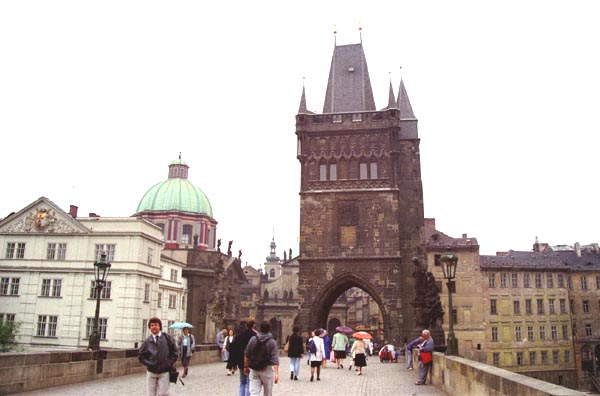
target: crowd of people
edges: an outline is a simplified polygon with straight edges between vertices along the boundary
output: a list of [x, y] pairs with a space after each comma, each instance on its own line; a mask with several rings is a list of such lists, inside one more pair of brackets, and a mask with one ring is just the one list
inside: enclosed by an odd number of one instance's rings
[[[240, 321], [236, 329], [224, 329], [217, 333], [216, 340], [228, 377], [239, 371], [239, 396], [261, 395], [272, 396], [273, 385], [279, 383], [279, 347], [271, 332], [271, 324], [266, 320], [257, 327], [254, 320]], [[356, 375], [363, 375], [363, 371], [375, 347], [369, 335], [359, 337], [357, 333], [350, 337], [343, 331], [338, 331], [330, 338], [326, 330], [321, 328], [315, 329], [304, 339], [298, 326], [294, 326], [291, 334], [287, 336], [284, 351], [289, 359], [290, 380], [297, 382], [304, 357], [310, 370], [310, 382], [321, 380], [321, 370], [330, 361], [339, 370], [343, 370], [345, 362], [349, 359], [348, 370], [355, 369]], [[171, 374], [175, 370], [175, 363], [180, 358], [183, 369], [182, 379], [189, 375], [189, 365], [195, 346], [195, 340], [188, 327], [184, 327], [181, 334], [177, 339], [162, 330], [162, 324], [159, 318], [151, 318], [148, 323], [151, 334], [144, 342], [139, 351], [139, 360], [147, 369], [147, 395], [152, 396], [168, 395]], [[404, 354], [406, 358], [406, 370], [413, 370], [413, 353], [418, 353], [419, 364], [416, 385], [424, 385], [431, 369], [434, 346], [429, 330], [425, 329], [418, 338], [406, 343], [403, 347], [395, 351], [393, 344], [386, 344], [379, 351], [380, 361], [398, 362], [398, 355]]]

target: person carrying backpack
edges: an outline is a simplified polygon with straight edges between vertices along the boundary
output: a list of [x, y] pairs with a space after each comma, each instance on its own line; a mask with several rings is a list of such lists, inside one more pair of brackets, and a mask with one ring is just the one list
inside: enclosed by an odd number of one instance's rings
[[251, 396], [260, 396], [262, 387], [265, 396], [272, 396], [273, 384], [278, 384], [279, 374], [279, 353], [276, 341], [272, 337], [270, 333], [271, 329], [271, 324], [267, 321], [263, 321], [260, 325], [258, 335], [250, 339], [244, 353], [244, 374], [249, 375], [250, 385], [250, 392]]
[[310, 381], [312, 382], [314, 379], [314, 372], [316, 367], [317, 377], [317, 381], [320, 381], [320, 377], [321, 367], [322, 361], [325, 354], [324, 345], [323, 339], [320, 337], [321, 331], [320, 329], [315, 329], [313, 332], [314, 336], [308, 341], [307, 345], [307, 349], [310, 353], [311, 373]]

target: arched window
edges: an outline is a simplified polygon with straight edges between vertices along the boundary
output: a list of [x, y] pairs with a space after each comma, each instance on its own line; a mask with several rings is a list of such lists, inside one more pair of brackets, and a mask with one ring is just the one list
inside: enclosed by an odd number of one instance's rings
[[192, 242], [193, 226], [191, 225], [185, 224], [187, 225], [183, 225], [183, 230], [182, 235], [181, 242], [185, 244], [189, 244]]
[[271, 268], [273, 269], [270, 269], [269, 274], [270, 278], [274, 278], [275, 276], [275, 269]]

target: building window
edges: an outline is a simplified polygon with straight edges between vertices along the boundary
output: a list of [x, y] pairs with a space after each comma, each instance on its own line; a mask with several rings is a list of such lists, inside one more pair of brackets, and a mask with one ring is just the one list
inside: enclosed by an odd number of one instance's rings
[[571, 276], [567, 275], [566, 277], [567, 283], [567, 287], [570, 291], [571, 290], [573, 289], [572, 280]]
[[98, 261], [100, 260], [102, 254], [105, 253], [106, 255], [106, 260], [110, 262], [114, 261], [115, 254], [116, 248], [116, 244], [96, 244], [95, 247], [95, 260]]
[[162, 279], [164, 275], [164, 266], [162, 265], [160, 265], [160, 278]]
[[371, 162], [370, 165], [370, 179], [376, 179], [378, 178], [378, 174], [377, 163], [375, 162]]
[[320, 164], [319, 169], [319, 180], [322, 181], [326, 181], [327, 179], [327, 165], [325, 164]]
[[561, 314], [565, 314], [567, 313], [566, 304], [566, 299], [559, 299], [560, 311]]
[[377, 163], [375, 162], [366, 163], [368, 162], [362, 162], [360, 163], [359, 164], [359, 177], [361, 180], [372, 179], [377, 179], [378, 175], [377, 168]]
[[15, 321], [15, 314], [1, 313], [0, 314], [0, 324], [14, 325]]
[[518, 274], [516, 273], [512, 273], [511, 276], [511, 284], [512, 288], [518, 288]]
[[539, 330], [540, 338], [541, 341], [544, 341], [546, 337], [545, 332], [545, 326], [541, 325], [543, 326], [539, 326]]
[[184, 224], [182, 228], [181, 241], [182, 244], [191, 244], [193, 239], [193, 226], [188, 224]]
[[497, 342], [498, 340], [498, 327], [493, 326], [491, 329], [492, 340], [493, 342]]
[[335, 181], [336, 179], [337, 181], [337, 164], [330, 164], [329, 167], [329, 180]]
[[172, 335], [175, 335], [175, 329], [171, 328], [171, 324], [172, 325], [176, 322], [173, 320], [168, 320], [168, 333]]
[[555, 325], [551, 325], [551, 339], [553, 340], [557, 340], [558, 338], [557, 326]]
[[[98, 327], [99, 335], [101, 340], [105, 340], [107, 339], [106, 334], [107, 336], [107, 323], [108, 319], [106, 318], [99, 318], [98, 323]], [[89, 338], [93, 332], [94, 318], [92, 318], [88, 317], [86, 323], [86, 337]]]
[[359, 177], [361, 180], [368, 179], [368, 172], [367, 163], [365, 162], [361, 162], [359, 165]]
[[274, 278], [276, 276], [275, 269], [271, 268], [273, 269], [270, 269], [269, 273], [269, 277], [272, 278]]
[[585, 324], [585, 330], [586, 336], [591, 337], [592, 335], [592, 325], [590, 324]]
[[520, 309], [520, 301], [518, 300], [514, 300], [516, 301], [513, 301], [514, 314], [516, 315], [520, 315], [521, 314]]
[[0, 278], [0, 295], [19, 295], [20, 278], [12, 278]]
[[529, 326], [528, 325], [527, 330], [528, 341], [533, 341], [534, 339], [534, 328], [533, 326]]
[[41, 337], [56, 337], [56, 330], [57, 326], [58, 316], [43, 315], [39, 315], [38, 318], [36, 336]]
[[517, 360], [517, 364], [518, 366], [522, 366], [524, 364], [523, 353], [524, 352], [517, 352], [516, 354]]
[[49, 297], [60, 297], [61, 293], [62, 279], [42, 279], [42, 283], [40, 296]]
[[553, 353], [553, 363], [554, 365], [558, 365], [560, 363], [559, 358], [559, 351], [557, 350], [553, 350], [552, 355]]
[[555, 314], [555, 299], [549, 299], [549, 313], [551, 314]]
[[170, 280], [177, 283], [178, 273], [177, 269], [171, 269], [170, 272]]
[[543, 365], [547, 365], [548, 363], [548, 355], [547, 351], [541, 351], [541, 364]]
[[181, 299], [181, 309], [184, 310], [185, 310], [186, 305], [185, 304], [185, 296], [182, 296]]
[[170, 294], [169, 297], [169, 305], [168, 307], [172, 309], [176, 308], [176, 300], [177, 296], [173, 294]]
[[581, 284], [581, 289], [584, 290], [588, 290], [588, 287], [587, 276], [581, 276], [580, 280]]
[[147, 255], [147, 263], [148, 265], [152, 265], [153, 259], [153, 254], [154, 252], [152, 248], [148, 248]]
[[588, 300], [584, 300], [582, 303], [582, 308], [584, 313], [589, 313], [589, 302]]
[[493, 300], [490, 300], [490, 312], [492, 315], [496, 315], [497, 313], [497, 301], [495, 299], [491, 299]]
[[492, 356], [493, 356], [493, 365], [497, 367], [499, 367], [500, 363], [500, 354], [498, 352], [494, 352]]
[[565, 287], [564, 276], [562, 273], [558, 273], [557, 276], [557, 280], [558, 288], [563, 288]]
[[565, 363], [570, 363], [571, 361], [571, 352], [569, 350], [565, 350], [564, 353], [564, 357]]
[[495, 276], [497, 274], [493, 273], [490, 273], [488, 274], [489, 288], [494, 288], [496, 287]]
[[507, 288], [508, 280], [508, 274], [506, 273], [501, 273], [501, 283], [500, 287], [503, 288]]
[[149, 302], [150, 300], [150, 284], [148, 283], [145, 284], [144, 293], [144, 302]]
[[522, 341], [522, 339], [521, 326], [516, 326], [515, 329], [515, 341]]
[[[112, 281], [105, 281], [105, 285], [102, 289], [100, 296], [101, 299], [110, 299], [111, 297]], [[90, 296], [89, 298], [93, 299], [97, 299], [97, 295], [96, 282], [95, 281], [91, 281], [90, 292]]]
[[7, 245], [5, 258], [10, 259], [23, 259], [24, 257], [25, 248], [26, 244], [21, 242], [17, 243], [13, 242], [8, 242]]
[[553, 274], [551, 273], [547, 273], [547, 288], [550, 289], [554, 288], [554, 283]]
[[543, 299], [537, 299], [537, 314], [544, 314], [544, 310]]
[[523, 287], [526, 288], [530, 288], [530, 274], [528, 273], [524, 273], [523, 276], [524, 280], [523, 278], [524, 283]]
[[157, 297], [157, 307], [162, 307], [162, 293], [160, 292], [158, 292]]
[[451, 313], [452, 321], [453, 319], [453, 324], [457, 324], [458, 322], [457, 309], [452, 309], [450, 313]]
[[66, 256], [66, 243], [48, 243], [47, 248], [47, 259], [50, 260], [65, 260]]
[[537, 289], [541, 289], [542, 287], [542, 274], [540, 273], [536, 273], [535, 276], [535, 286]]
[[527, 315], [531, 315], [532, 313], [532, 300], [530, 299], [526, 299], [525, 302], [526, 313]]
[[568, 340], [568, 326], [566, 325], [562, 325], [562, 328], [563, 340]]
[[529, 357], [530, 365], [532, 365], [532, 366], [536, 365], [536, 352], [534, 351], [530, 351], [529, 353]]

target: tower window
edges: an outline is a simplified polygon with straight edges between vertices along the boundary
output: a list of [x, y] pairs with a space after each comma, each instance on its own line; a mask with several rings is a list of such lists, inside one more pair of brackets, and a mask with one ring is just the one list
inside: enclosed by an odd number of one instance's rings
[[369, 163], [365, 162], [361, 162], [359, 165], [359, 177], [361, 180], [372, 179], [377, 179], [378, 177], [378, 171], [377, 162], [371, 162]]

